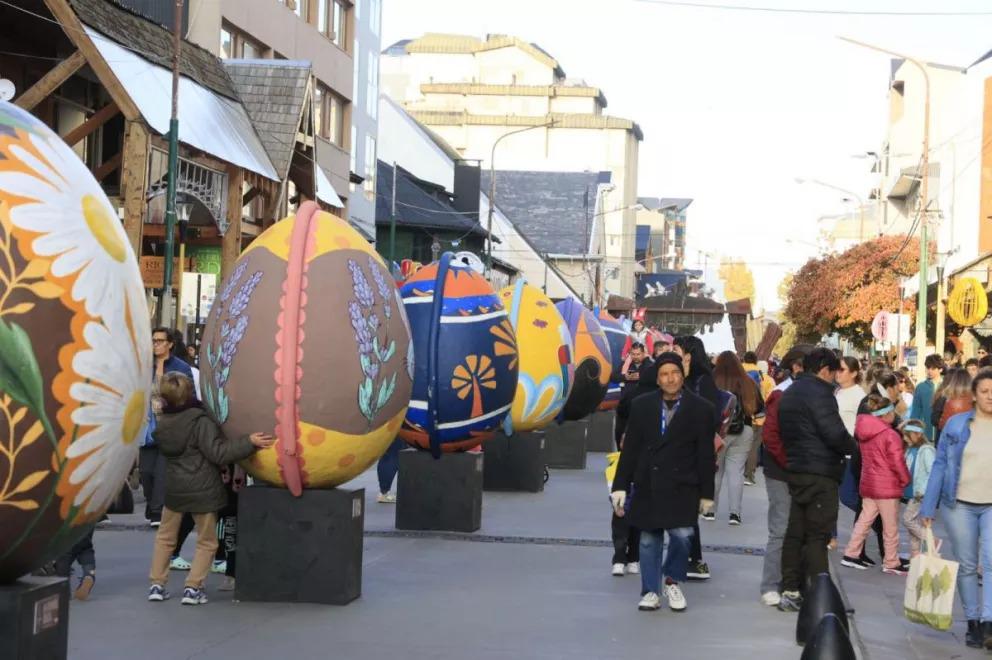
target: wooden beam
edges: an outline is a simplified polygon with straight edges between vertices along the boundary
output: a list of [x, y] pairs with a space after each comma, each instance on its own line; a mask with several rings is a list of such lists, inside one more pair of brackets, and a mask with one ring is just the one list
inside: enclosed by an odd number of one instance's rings
[[141, 256], [142, 233], [146, 208], [146, 196], [148, 168], [149, 142], [148, 132], [140, 121], [127, 121], [125, 129], [125, 135], [122, 159], [121, 188], [121, 198], [124, 210], [124, 229], [137, 256]]
[[46, 98], [80, 69], [87, 62], [80, 50], [76, 50], [67, 58], [59, 63], [32, 86], [21, 94], [15, 102], [17, 106], [25, 110], [30, 111], [39, 103]]
[[[220, 233], [216, 226], [195, 225], [188, 228], [191, 233], [194, 229], [198, 235], [198, 239], [207, 240], [220, 238]], [[165, 225], [154, 223], [145, 223], [143, 231], [144, 236], [152, 238], [165, 238]], [[178, 234], [176, 237], [178, 241]]]
[[128, 120], [135, 121], [141, 119], [140, 111], [86, 32], [84, 26], [66, 0], [43, 0], [55, 19], [62, 27], [69, 40], [75, 44], [102, 84]]
[[242, 244], [242, 187], [244, 172], [242, 168], [230, 164], [227, 168], [228, 180], [227, 203], [227, 215], [228, 227], [222, 239], [221, 268], [221, 280], [227, 277], [233, 268], [241, 252]]
[[60, 137], [71, 147], [103, 125], [112, 118], [119, 114], [119, 107], [112, 101], [98, 110], [88, 119], [78, 126], [71, 130], [65, 135]]
[[257, 197], [261, 194], [261, 189], [258, 187], [252, 187], [247, 193], [243, 195], [242, 200], [242, 206], [246, 206], [249, 204]]
[[122, 152], [119, 152], [99, 166], [93, 173], [97, 181], [100, 182], [110, 174], [121, 166], [123, 158]]

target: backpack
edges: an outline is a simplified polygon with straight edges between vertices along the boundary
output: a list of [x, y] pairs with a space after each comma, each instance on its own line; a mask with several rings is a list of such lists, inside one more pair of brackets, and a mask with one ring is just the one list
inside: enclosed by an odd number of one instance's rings
[[735, 398], [735, 404], [727, 429], [727, 434], [734, 435], [740, 435], [744, 430], [746, 419], [745, 412], [739, 398]]
[[732, 421], [733, 416], [738, 406], [737, 397], [732, 393], [722, 389], [718, 391], [720, 395], [720, 404], [719, 408], [720, 416], [720, 425], [718, 430], [718, 434], [721, 438], [725, 438], [728, 433], [732, 432], [729, 427]]
[[749, 377], [760, 387], [762, 383], [762, 372], [759, 370], [750, 370], [746, 372]]

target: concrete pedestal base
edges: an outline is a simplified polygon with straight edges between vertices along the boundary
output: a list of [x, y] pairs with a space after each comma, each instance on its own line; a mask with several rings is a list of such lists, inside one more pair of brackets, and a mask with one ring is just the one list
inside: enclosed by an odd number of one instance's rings
[[344, 605], [359, 597], [361, 590], [364, 513], [364, 490], [305, 490], [299, 499], [285, 489], [262, 486], [252, 486], [241, 491], [238, 511], [238, 571], [235, 596], [237, 600], [267, 602], [305, 602]]
[[400, 451], [395, 526], [401, 530], [433, 530], [463, 532], [476, 532], [481, 525], [483, 482], [483, 457], [481, 453], [474, 452], [443, 454], [440, 459], [435, 459], [427, 452], [411, 449]]
[[483, 490], [504, 491], [542, 492], [544, 488], [545, 456], [545, 437], [542, 431], [517, 433], [510, 438], [498, 431], [492, 439], [483, 443], [484, 467]]
[[587, 452], [611, 452], [616, 451], [616, 446], [614, 438], [614, 433], [615, 411], [599, 411], [592, 414], [589, 418], [589, 429], [587, 437]]
[[65, 660], [67, 656], [68, 627], [69, 579], [26, 576], [9, 585], [0, 585], [0, 658], [7, 660]]
[[575, 421], [567, 421], [561, 424], [551, 424], [546, 430], [547, 463], [549, 468], [564, 469], [585, 469], [586, 464], [587, 438], [589, 424], [587, 419]]

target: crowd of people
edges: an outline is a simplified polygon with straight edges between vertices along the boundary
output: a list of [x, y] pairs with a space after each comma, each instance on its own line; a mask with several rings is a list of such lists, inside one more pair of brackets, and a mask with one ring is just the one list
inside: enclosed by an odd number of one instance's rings
[[[761, 467], [767, 498], [768, 537], [760, 582], [761, 603], [785, 611], [799, 611], [809, 579], [829, 569], [828, 553], [837, 548], [840, 505], [853, 511], [853, 527], [839, 563], [850, 570], [867, 571], [879, 565], [885, 574], [906, 576], [911, 559], [923, 551], [927, 530], [939, 516], [959, 569], [956, 587], [968, 620], [967, 645], [992, 649], [992, 585], [985, 589], [979, 575], [992, 569], [992, 434], [992, 367], [989, 356], [949, 365], [937, 354], [925, 358], [926, 380], [915, 385], [907, 369], [892, 369], [882, 362], [870, 365], [823, 347], [797, 345], [779, 361], [761, 362], [754, 353], [709, 355], [699, 337], [666, 335], [635, 323], [620, 374], [622, 393], [616, 412], [615, 441], [620, 453], [610, 491], [612, 507], [613, 575], [640, 574], [640, 610], [687, 609], [684, 583], [712, 577], [702, 552], [700, 521], [715, 522], [722, 502], [728, 525], [744, 525], [743, 493]], [[208, 602], [203, 586], [209, 571], [226, 574], [222, 589], [233, 590], [236, 567], [237, 494], [247, 478], [235, 464], [275, 441], [266, 433], [227, 439], [199, 402], [194, 351], [187, 350], [178, 332], [158, 327], [152, 333], [155, 362], [153, 406], [136, 468], [145, 497], [145, 518], [156, 531], [150, 571], [149, 602], [168, 600], [167, 579], [170, 570], [188, 571], [181, 602], [193, 606]], [[96, 583], [96, 559], [92, 531], [49, 567], [59, 575], [69, 575], [74, 562], [82, 568], [75, 596], [85, 600]], [[396, 501], [389, 493], [395, 474], [395, 444], [379, 464], [380, 502]], [[185, 538], [195, 528], [197, 536], [192, 562], [180, 557]], [[878, 546], [877, 562], [866, 550], [873, 535]], [[898, 554], [903, 533], [909, 542], [909, 557]]]
[[[979, 572], [992, 571], [992, 410], [992, 364], [987, 356], [951, 364], [936, 354], [925, 357], [926, 380], [915, 385], [907, 368], [893, 369], [884, 362], [869, 364], [827, 348], [798, 344], [776, 363], [760, 364], [754, 354], [723, 353], [709, 358], [700, 339], [655, 334], [650, 348], [633, 332], [621, 375], [623, 392], [616, 415], [615, 438], [620, 454], [612, 484], [613, 575], [641, 574], [640, 610], [686, 610], [685, 581], [711, 577], [701, 553], [700, 521], [716, 521], [719, 503], [724, 501], [729, 525], [743, 525], [742, 498], [744, 486], [754, 484], [754, 466], [761, 466], [768, 500], [768, 538], [760, 584], [761, 603], [789, 613], [800, 610], [809, 580], [829, 570], [829, 553], [837, 548], [842, 566], [858, 572], [878, 568], [887, 575], [907, 576], [911, 559], [923, 551], [928, 528], [941, 518], [952, 557], [958, 562], [957, 591], [967, 618], [967, 646], [992, 650], [992, 585], [985, 587]], [[838, 549], [838, 522], [841, 505], [853, 512], [853, 527], [846, 547]], [[877, 561], [866, 550], [871, 536], [877, 542]], [[900, 538], [908, 539], [909, 556], [899, 555]]]

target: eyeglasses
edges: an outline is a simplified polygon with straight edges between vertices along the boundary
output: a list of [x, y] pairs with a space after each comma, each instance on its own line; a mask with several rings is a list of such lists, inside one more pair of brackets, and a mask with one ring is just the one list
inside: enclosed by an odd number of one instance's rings
[[152, 343], [156, 345], [161, 344], [169, 343], [169, 339], [159, 338], [153, 338]]

